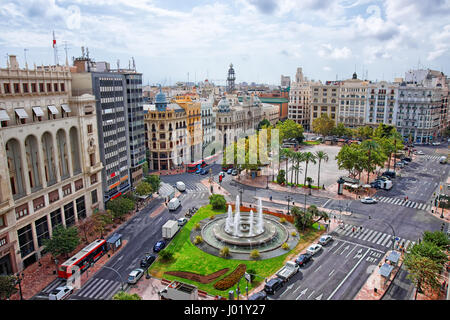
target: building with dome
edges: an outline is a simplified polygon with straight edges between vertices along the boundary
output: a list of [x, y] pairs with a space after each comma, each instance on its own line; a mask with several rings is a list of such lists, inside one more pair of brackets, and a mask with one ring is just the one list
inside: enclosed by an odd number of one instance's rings
[[257, 129], [259, 123], [263, 118], [263, 110], [261, 101], [256, 95], [245, 95], [239, 98], [235, 94], [222, 96], [215, 108], [216, 114], [216, 141], [222, 142], [224, 148], [229, 144], [236, 142], [239, 137], [246, 135]]
[[189, 140], [187, 134], [187, 126], [188, 120], [186, 112], [180, 105], [168, 101], [165, 93], [160, 89], [159, 93], [155, 96], [155, 105], [144, 105], [146, 139], [148, 151], [148, 158], [149, 170], [154, 171], [170, 170], [180, 167], [189, 162]]

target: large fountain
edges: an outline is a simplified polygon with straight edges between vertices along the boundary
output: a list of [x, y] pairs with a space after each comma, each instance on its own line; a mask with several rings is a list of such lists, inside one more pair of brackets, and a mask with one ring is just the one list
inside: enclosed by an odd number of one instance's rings
[[206, 243], [216, 249], [220, 249], [225, 246], [229, 247], [231, 252], [240, 253], [248, 253], [255, 248], [260, 252], [264, 252], [278, 249], [289, 237], [289, 233], [285, 225], [279, 223], [279, 218], [267, 214], [263, 214], [262, 202], [259, 197], [257, 207], [257, 214], [252, 210], [249, 212], [240, 212], [240, 200], [238, 195], [236, 198], [235, 212], [233, 213], [232, 206], [228, 205], [228, 212], [215, 218], [214, 220], [210, 221], [202, 228], [201, 235]]

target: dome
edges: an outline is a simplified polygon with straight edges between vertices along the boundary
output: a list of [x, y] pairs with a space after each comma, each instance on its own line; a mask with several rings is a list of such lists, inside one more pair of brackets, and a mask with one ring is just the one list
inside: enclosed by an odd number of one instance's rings
[[229, 112], [230, 110], [230, 105], [228, 101], [225, 97], [222, 97], [218, 104], [218, 111], [221, 112]]
[[160, 92], [155, 96], [155, 102], [158, 103], [162, 103], [160, 104], [167, 103], [166, 96], [161, 90], [160, 88]]

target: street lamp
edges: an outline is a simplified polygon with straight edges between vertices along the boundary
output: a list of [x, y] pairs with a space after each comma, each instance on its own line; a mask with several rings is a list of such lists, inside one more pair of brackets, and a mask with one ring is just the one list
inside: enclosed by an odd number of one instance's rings
[[240, 200], [239, 198], [240, 202], [239, 204], [241, 208], [242, 204], [242, 195], [244, 191], [243, 188], [240, 187], [238, 190], [238, 191], [240, 194]]
[[294, 199], [290, 196], [286, 196], [285, 199], [287, 200], [288, 210], [287, 214], [290, 215], [289, 204], [290, 206], [290, 201], [291, 201]]
[[373, 219], [372, 219], [370, 215], [368, 217], [369, 220], [376, 220], [376, 221], [384, 223], [390, 227], [393, 233], [392, 244], [392, 250], [395, 250], [395, 240], [396, 236], [395, 235], [395, 231], [391, 224], [383, 220]]
[[20, 300], [24, 300], [23, 297], [21, 285], [21, 283], [24, 278], [24, 273], [17, 273], [16, 278], [16, 284], [20, 285], [19, 286], [19, 288]]
[[119, 272], [116, 270], [110, 267], [105, 266], [101, 267], [104, 268], [114, 271], [119, 277], [121, 285], [121, 291], [124, 291], [124, 285], [123, 287], [124, 281], [123, 283], [122, 278]]

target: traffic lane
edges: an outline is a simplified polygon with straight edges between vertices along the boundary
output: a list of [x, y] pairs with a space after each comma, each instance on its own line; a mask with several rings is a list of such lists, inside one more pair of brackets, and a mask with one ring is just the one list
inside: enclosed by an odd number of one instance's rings
[[[366, 267], [375, 263], [375, 261], [366, 261], [365, 259], [368, 252], [377, 252], [369, 248], [336, 239], [330, 243], [319, 253], [313, 257], [313, 261], [309, 262], [306, 266], [301, 268], [300, 275], [293, 277], [292, 282], [286, 285], [286, 289], [278, 294], [279, 298], [286, 300], [324, 300], [329, 298], [340, 299], [345, 296], [351, 299], [356, 293], [350, 292], [354, 286], [355, 279], [349, 279], [348, 275], [354, 272], [356, 268], [361, 264]], [[358, 282], [361, 277], [357, 272], [353, 276]], [[364, 275], [368, 277], [364, 272], [361, 287], [365, 280]], [[348, 282], [351, 283], [347, 286], [343, 285]], [[273, 297], [277, 298], [277, 294]]]

